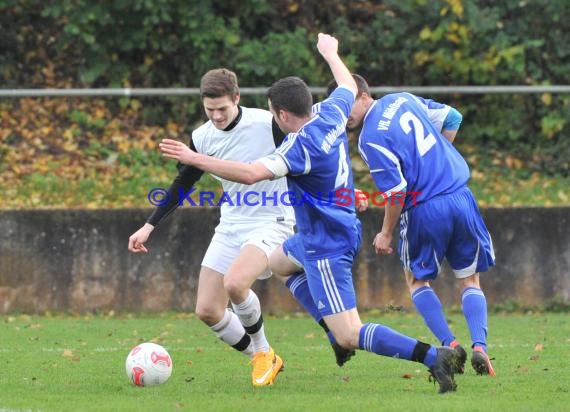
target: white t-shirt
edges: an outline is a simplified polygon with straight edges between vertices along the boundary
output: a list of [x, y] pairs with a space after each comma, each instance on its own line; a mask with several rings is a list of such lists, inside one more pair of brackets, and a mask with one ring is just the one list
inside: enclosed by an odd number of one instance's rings
[[[242, 116], [236, 127], [228, 131], [219, 130], [209, 121], [195, 130], [191, 136], [195, 147], [198, 152], [222, 159], [244, 162], [253, 162], [275, 151], [275, 145], [272, 132], [272, 116], [269, 111], [241, 106]], [[221, 205], [221, 214], [220, 223], [229, 223], [258, 224], [262, 222], [282, 222], [293, 225], [295, 221], [292, 207], [288, 205], [288, 188], [286, 178], [281, 178], [273, 180], [264, 180], [251, 185], [233, 182], [214, 176], [221, 182], [224, 192], [223, 196], [228, 200]]]

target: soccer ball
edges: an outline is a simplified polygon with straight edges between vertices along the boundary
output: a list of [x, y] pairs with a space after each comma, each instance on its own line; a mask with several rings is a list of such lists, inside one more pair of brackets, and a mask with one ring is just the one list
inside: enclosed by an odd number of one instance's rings
[[143, 387], [146, 386], [155, 386], [165, 383], [171, 376], [173, 364], [171, 357], [165, 348], [157, 344], [149, 342], [145, 342], [136, 346], [131, 350], [126, 359], [126, 372], [128, 377], [134, 385]]

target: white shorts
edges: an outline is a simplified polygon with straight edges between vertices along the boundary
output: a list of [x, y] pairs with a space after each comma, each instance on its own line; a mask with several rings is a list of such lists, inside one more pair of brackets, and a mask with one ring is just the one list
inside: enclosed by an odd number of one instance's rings
[[[278, 222], [272, 223], [264, 222], [256, 225], [246, 224], [221, 224], [217, 226], [213, 237], [202, 261], [202, 265], [223, 274], [225, 274], [244, 246], [249, 245], [255, 246], [264, 252], [268, 258], [274, 250], [278, 247], [289, 237], [294, 233], [293, 226], [289, 224]], [[268, 269], [260, 275], [257, 279], [267, 279], [272, 275]]]

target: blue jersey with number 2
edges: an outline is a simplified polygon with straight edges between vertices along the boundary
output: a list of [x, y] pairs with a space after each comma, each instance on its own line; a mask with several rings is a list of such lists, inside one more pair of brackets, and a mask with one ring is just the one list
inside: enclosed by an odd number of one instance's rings
[[444, 109], [445, 105], [407, 93], [406, 92], [389, 94], [375, 101], [367, 113], [359, 140], [359, 151], [370, 169], [371, 174], [379, 190], [388, 197], [399, 192], [407, 191], [404, 210], [439, 195], [452, 193], [466, 185], [469, 178], [469, 168], [462, 156], [440, 132], [433, 119], [435, 114]]
[[[292, 203], [294, 208], [298, 230], [302, 237], [306, 259], [314, 259], [338, 255], [355, 248], [360, 238], [360, 224], [355, 211], [353, 178], [346, 129], [346, 124], [354, 99], [353, 92], [340, 86], [325, 100], [315, 105], [313, 109], [314, 116], [296, 133], [290, 133], [275, 152], [285, 160], [289, 171], [287, 176], [290, 191], [294, 193]], [[347, 197], [351, 197], [351, 201], [347, 201]]]

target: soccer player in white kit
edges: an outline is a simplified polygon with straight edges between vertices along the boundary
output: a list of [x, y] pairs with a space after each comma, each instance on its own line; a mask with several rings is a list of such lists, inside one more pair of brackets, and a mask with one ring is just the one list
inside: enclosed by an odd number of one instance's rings
[[[252, 382], [254, 386], [272, 385], [285, 363], [271, 347], [266, 338], [259, 299], [250, 287], [255, 280], [269, 277], [268, 260], [273, 250], [292, 234], [295, 222], [292, 207], [272, 198], [287, 191], [287, 183], [285, 178], [248, 185], [219, 178], [228, 201], [222, 204], [220, 221], [203, 259], [199, 279], [196, 307], [196, 314], [222, 341], [252, 358]], [[239, 106], [240, 97], [236, 75], [231, 71], [223, 68], [209, 71], [201, 79], [200, 93], [208, 121], [192, 132], [191, 146], [194, 150], [224, 159], [248, 162], [272, 153], [275, 149], [272, 130], [272, 116], [270, 111]], [[164, 205], [157, 207], [144, 225], [129, 238], [129, 250], [133, 252], [147, 252], [145, 243], [158, 223], [178, 207], [181, 194], [187, 193], [204, 172], [192, 166], [179, 165], [179, 174], [169, 189], [169, 201]], [[233, 311], [228, 309], [228, 299], [232, 304]]]
[[[380, 355], [424, 363], [439, 384], [439, 393], [455, 390], [457, 386], [454, 380], [455, 352], [448, 347], [435, 347], [404, 335], [384, 325], [360, 322], [351, 271], [361, 240], [361, 227], [353, 203], [350, 207], [338, 202], [338, 190], [351, 194], [354, 203], [354, 190], [350, 160], [347, 149], [346, 122], [355, 98], [357, 87], [351, 74], [338, 55], [338, 42], [334, 37], [320, 33], [318, 39], [317, 48], [328, 64], [339, 87], [311, 113], [312, 98], [308, 87], [300, 78], [290, 77], [279, 80], [268, 91], [269, 107], [280, 129], [289, 133], [284, 141], [272, 155], [266, 156], [253, 163], [233, 162], [202, 155], [193, 151], [181, 142], [165, 139], [160, 145], [161, 151], [168, 157], [233, 180], [249, 183], [287, 176], [290, 190], [302, 201], [293, 205], [297, 222], [299, 238], [304, 250], [302, 265], [305, 270], [309, 292], [338, 344], [347, 349], [360, 349]], [[324, 193], [331, 196], [332, 202], [322, 205], [317, 198]], [[271, 266], [277, 253], [283, 261], [283, 251], [280, 247], [271, 257]], [[291, 273], [287, 270], [279, 273]]]

